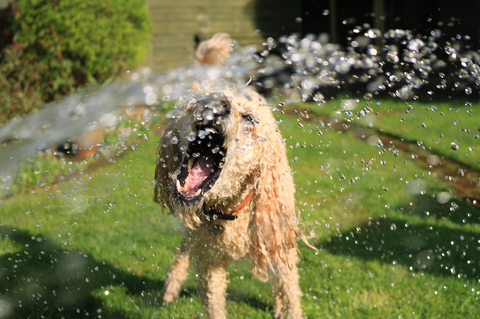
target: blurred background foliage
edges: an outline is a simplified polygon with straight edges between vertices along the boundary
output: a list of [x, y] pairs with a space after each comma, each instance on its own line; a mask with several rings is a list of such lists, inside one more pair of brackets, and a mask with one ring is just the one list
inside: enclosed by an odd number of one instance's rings
[[7, 10], [7, 32], [0, 55], [0, 125], [17, 115], [28, 113], [44, 104], [73, 93], [76, 89], [85, 85], [104, 82], [118, 75], [126, 69], [137, 66], [147, 57], [151, 27], [150, 17], [144, 0], [107, 0], [103, 1], [85, 0], [21, 0], [10, 5]]

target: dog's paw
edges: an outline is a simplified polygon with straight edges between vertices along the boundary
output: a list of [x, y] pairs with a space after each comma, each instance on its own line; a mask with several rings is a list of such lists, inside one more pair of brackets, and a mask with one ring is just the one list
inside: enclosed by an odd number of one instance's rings
[[177, 280], [169, 278], [166, 282], [164, 287], [164, 291], [163, 298], [165, 305], [167, 305], [172, 302], [179, 296], [181, 289], [181, 283]]

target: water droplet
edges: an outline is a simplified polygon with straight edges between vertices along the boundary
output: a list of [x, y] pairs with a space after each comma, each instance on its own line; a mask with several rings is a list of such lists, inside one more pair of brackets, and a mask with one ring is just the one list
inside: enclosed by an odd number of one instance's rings
[[450, 147], [451, 149], [456, 151], [457, 150], [459, 149], [459, 145], [457, 143], [453, 142], [451, 142]]
[[78, 195], [71, 198], [70, 206], [71, 206], [73, 211], [77, 213], [79, 213], [83, 212], [87, 209], [88, 205], [88, 201], [87, 198], [82, 195]]
[[383, 147], [383, 143], [376, 135], [372, 135], [367, 138], [367, 143], [371, 146]]
[[319, 103], [320, 104], [321, 104], [325, 103], [325, 99], [323, 95], [320, 93], [315, 93], [313, 97], [313, 100]]
[[408, 43], [407, 48], [412, 51], [418, 51], [422, 48], [424, 47], [425, 43], [421, 40], [417, 38], [415, 39], [413, 39]]
[[156, 93], [152, 92], [151, 92], [147, 94], [146, 93], [145, 100], [145, 104], [150, 106], [151, 105], [152, 105], [157, 101], [158, 97]]
[[187, 136], [187, 140], [191, 142], [195, 141], [196, 139], [196, 133], [194, 132], [190, 132]]
[[414, 264], [415, 268], [420, 269], [425, 269], [431, 266], [435, 260], [435, 256], [431, 250], [427, 250], [419, 252], [415, 258]]
[[435, 166], [439, 164], [440, 163], [440, 159], [437, 155], [433, 154], [429, 154], [431, 155], [428, 155], [427, 159], [427, 163], [430, 165]]
[[390, 227], [390, 228], [392, 231], [396, 231], [397, 227], [395, 223], [392, 223]]
[[445, 204], [450, 201], [451, 196], [449, 192], [443, 191], [444, 192], [440, 192], [436, 197], [437, 198], [437, 202], [441, 204]]

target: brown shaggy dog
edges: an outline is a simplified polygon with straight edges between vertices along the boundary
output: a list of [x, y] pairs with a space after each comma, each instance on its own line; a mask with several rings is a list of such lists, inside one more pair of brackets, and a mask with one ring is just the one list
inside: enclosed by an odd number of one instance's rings
[[156, 169], [155, 200], [169, 207], [170, 212], [179, 216], [183, 227], [183, 238], [182, 245], [169, 272], [164, 291], [164, 303], [168, 304], [177, 298], [186, 279], [190, 258], [195, 264], [199, 277], [200, 296], [208, 318], [225, 318], [225, 296], [227, 285], [227, 262], [241, 258], [249, 254], [251, 261], [251, 269], [254, 276], [263, 281], [272, 278], [276, 301], [275, 318], [302, 318], [300, 299], [302, 295], [297, 268], [297, 237], [307, 240], [298, 227], [298, 218], [295, 207], [293, 178], [287, 160], [284, 142], [271, 111], [263, 97], [248, 88], [238, 88], [224, 84], [219, 86], [212, 85], [197, 92], [190, 98], [177, 105], [175, 114], [162, 134], [158, 150], [158, 163]]

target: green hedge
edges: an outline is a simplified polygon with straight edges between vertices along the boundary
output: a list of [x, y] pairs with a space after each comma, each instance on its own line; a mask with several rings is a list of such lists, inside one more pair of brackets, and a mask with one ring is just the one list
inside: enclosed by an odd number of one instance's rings
[[[39, 77], [35, 87], [43, 102], [49, 102], [74, 92], [76, 88], [89, 83], [102, 82], [117, 75], [126, 69], [137, 66], [146, 58], [151, 27], [150, 19], [145, 0], [22, 0], [11, 5], [12, 12], [8, 30], [13, 33], [14, 45], [21, 45], [21, 49], [16, 48], [16, 56], [5, 57], [12, 54], [10, 46], [3, 50], [0, 62], [0, 77], [5, 76], [3, 71], [7, 70], [10, 75], [23, 72], [12, 68], [16, 64], [28, 69], [33, 65], [38, 65], [30, 71]], [[0, 92], [18, 91], [10, 87], [2, 87], [5, 82], [13, 82], [0, 79]], [[0, 112], [12, 105], [6, 105], [0, 95]], [[16, 79], [20, 84], [21, 90], [26, 85], [22, 77], [17, 75]]]
[[43, 105], [44, 103], [39, 88], [42, 87], [42, 81], [39, 74], [47, 69], [44, 64], [36, 62], [34, 56], [22, 53], [26, 45], [20, 44], [13, 44], [4, 49], [2, 53], [2, 59], [0, 65], [0, 125], [17, 115], [27, 113]]

